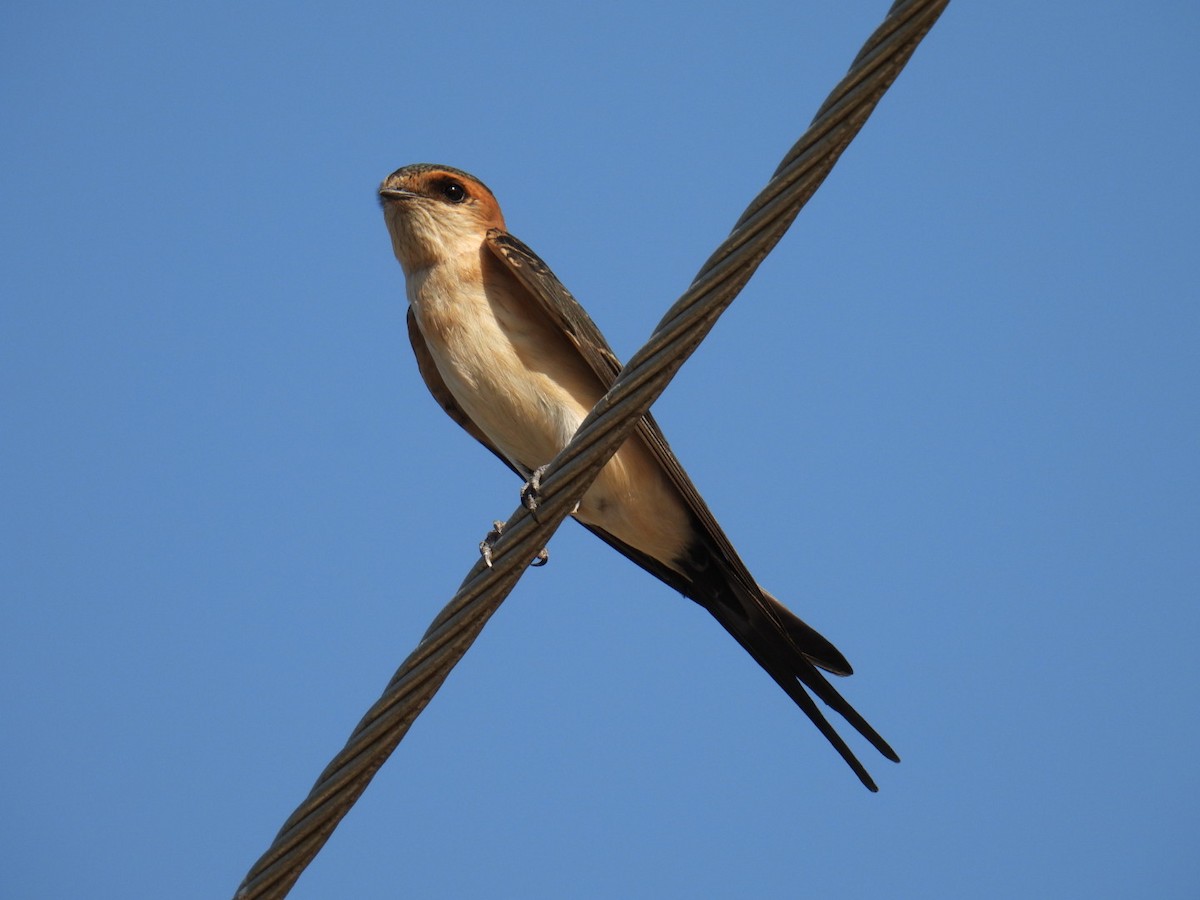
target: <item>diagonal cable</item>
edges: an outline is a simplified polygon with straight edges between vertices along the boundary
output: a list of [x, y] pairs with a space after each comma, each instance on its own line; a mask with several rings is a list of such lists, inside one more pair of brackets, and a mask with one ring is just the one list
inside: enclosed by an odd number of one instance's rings
[[236, 892], [237, 900], [284, 897], [317, 853], [518, 580], [530, 560], [547, 542], [596, 477], [780, 238], [827, 175], [946, 6], [949, 0], [897, 0], [818, 112], [809, 128], [784, 158], [767, 186], [750, 204], [730, 235], [704, 264], [686, 292], [666, 314], [645, 346], [628, 362], [615, 383], [580, 426], [572, 440], [549, 465], [541, 481], [536, 515], [521, 506], [512, 514], [494, 548], [491, 568], [477, 561], [455, 595], [438, 616], [304, 800], [285, 823], [269, 849], [255, 863]]

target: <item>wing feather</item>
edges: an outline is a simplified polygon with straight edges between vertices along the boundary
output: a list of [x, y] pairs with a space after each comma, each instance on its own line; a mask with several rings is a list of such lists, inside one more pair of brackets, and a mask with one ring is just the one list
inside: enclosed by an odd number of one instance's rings
[[[589, 530], [651, 574], [707, 608], [799, 706], [871, 790], [877, 789], [862, 765], [821, 714], [804, 687], [834, 709], [887, 758], [898, 761], [896, 753], [819, 672], [816, 666], [838, 675], [851, 675], [852, 668], [840, 651], [757, 584], [679, 462], [650, 413], [639, 421], [635, 432], [681, 496], [692, 515], [699, 539], [697, 566], [686, 576], [628, 545], [602, 529], [586, 525]], [[623, 366], [592, 319], [537, 254], [516, 238], [499, 228], [488, 231], [486, 246], [528, 290], [544, 314], [568, 337], [601, 384], [611, 388]], [[467, 429], [497, 455], [501, 455], [473, 427]], [[462, 422], [442, 400], [448, 414]]]

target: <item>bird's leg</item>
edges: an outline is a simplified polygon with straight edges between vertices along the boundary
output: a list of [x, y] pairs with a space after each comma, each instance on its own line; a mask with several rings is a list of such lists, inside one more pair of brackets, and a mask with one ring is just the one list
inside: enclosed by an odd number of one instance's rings
[[[486, 566], [490, 568], [492, 564], [492, 551], [495, 544], [503, 532], [505, 523], [501, 521], [493, 521], [491, 530], [479, 544], [480, 553], [484, 560]], [[548, 549], [542, 548], [530, 563], [531, 567], [540, 567], [546, 565], [549, 559]]]

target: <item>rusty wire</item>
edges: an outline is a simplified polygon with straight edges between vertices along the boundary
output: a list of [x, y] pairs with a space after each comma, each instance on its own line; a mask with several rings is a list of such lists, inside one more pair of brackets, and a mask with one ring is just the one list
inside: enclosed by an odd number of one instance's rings
[[236, 892], [237, 900], [284, 897], [317, 853], [518, 580], [531, 559], [547, 542], [609, 460], [715, 323], [812, 196], [946, 6], [949, 0], [897, 0], [818, 112], [809, 128], [784, 158], [767, 186], [750, 204], [727, 239], [704, 264], [686, 292], [666, 314], [645, 346], [637, 352], [542, 477], [536, 515], [520, 505], [509, 519], [493, 549], [492, 567], [476, 562], [455, 594], [317, 781], [310, 793], [284, 824], [271, 846], [255, 863]]

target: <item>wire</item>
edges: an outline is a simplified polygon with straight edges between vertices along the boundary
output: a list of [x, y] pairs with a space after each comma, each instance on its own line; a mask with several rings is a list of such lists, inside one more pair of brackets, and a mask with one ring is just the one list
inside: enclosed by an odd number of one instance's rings
[[269, 849], [257, 860], [236, 892], [236, 900], [284, 897], [406, 733], [527, 567], [689, 356], [700, 343], [831, 170], [947, 4], [949, 0], [898, 0], [856, 57], [848, 73], [831, 93], [804, 134], [786, 155], [765, 189], [753, 200], [728, 237], [701, 268], [687, 291], [668, 311], [645, 346], [637, 352], [542, 477], [536, 515], [521, 505], [510, 517], [493, 549], [491, 567], [477, 561], [460, 587], [352, 733], [347, 743], [321, 774], [308, 796], [286, 821]]

